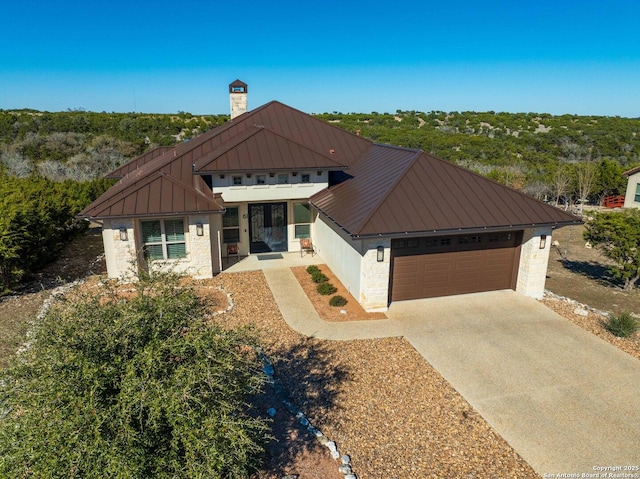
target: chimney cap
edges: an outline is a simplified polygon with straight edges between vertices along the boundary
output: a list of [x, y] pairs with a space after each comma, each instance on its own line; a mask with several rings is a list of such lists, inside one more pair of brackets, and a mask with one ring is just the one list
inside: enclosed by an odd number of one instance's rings
[[229, 93], [248, 93], [248, 85], [238, 79], [237, 79], [229, 85]]

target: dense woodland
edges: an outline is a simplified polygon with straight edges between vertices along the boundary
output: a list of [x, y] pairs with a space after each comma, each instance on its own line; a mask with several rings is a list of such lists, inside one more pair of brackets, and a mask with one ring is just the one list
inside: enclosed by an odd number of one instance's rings
[[[228, 115], [155, 114], [90, 112], [82, 110], [50, 113], [31, 110], [0, 111], [0, 200], [4, 209], [0, 221], [0, 292], [6, 291], [55, 254], [56, 246], [83, 228], [82, 222], [74, 221], [74, 215], [112, 184], [100, 177], [130, 159], [155, 147], [175, 144], [189, 139], [228, 120]], [[394, 113], [345, 114], [336, 112], [315, 115], [320, 119], [378, 142], [418, 148], [539, 198], [567, 208], [590, 202], [598, 202], [605, 195], [624, 194], [626, 182], [621, 173], [640, 164], [640, 119], [614, 117], [484, 112], [434, 112], [398, 111]]]

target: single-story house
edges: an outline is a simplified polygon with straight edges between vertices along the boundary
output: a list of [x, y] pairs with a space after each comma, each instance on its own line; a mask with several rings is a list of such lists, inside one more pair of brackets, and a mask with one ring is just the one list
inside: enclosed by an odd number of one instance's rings
[[624, 204], [624, 208], [640, 208], [640, 166], [636, 167], [623, 173], [624, 176], [627, 177], [627, 186]]
[[121, 180], [83, 211], [80, 216], [101, 223], [109, 278], [125, 277], [137, 268], [167, 266], [203, 279], [219, 273], [229, 252], [242, 256], [271, 252], [299, 252], [301, 239], [311, 237], [315, 250], [367, 311], [385, 310], [392, 301], [504, 289], [512, 289], [537, 298], [543, 294], [553, 228], [581, 223], [577, 217], [422, 151], [374, 142], [275, 101], [246, 112], [247, 84], [236, 80], [229, 86], [232, 120], [178, 146], [154, 149], [111, 172], [109, 176]]

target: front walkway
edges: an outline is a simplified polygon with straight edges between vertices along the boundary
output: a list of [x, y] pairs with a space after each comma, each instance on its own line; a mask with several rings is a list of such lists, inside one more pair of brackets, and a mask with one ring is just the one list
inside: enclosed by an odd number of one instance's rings
[[329, 340], [370, 339], [403, 335], [414, 347], [540, 475], [546, 477], [572, 477], [558, 474], [597, 474], [600, 466], [640, 466], [640, 396], [637, 392], [640, 381], [640, 362], [566, 320], [537, 301], [512, 291], [502, 291], [395, 303], [389, 308], [387, 320], [343, 322], [326, 322], [321, 320], [287, 264], [282, 262], [279, 267], [261, 268], [285, 320], [291, 328], [305, 335]]

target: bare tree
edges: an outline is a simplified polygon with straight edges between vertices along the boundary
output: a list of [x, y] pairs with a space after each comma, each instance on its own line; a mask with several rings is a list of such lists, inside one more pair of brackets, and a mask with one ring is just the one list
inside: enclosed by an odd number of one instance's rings
[[559, 206], [560, 198], [563, 198], [565, 201], [565, 211], [568, 207], [569, 202], [569, 186], [571, 183], [571, 177], [569, 173], [566, 168], [560, 167], [556, 172], [552, 180], [552, 192], [555, 198], [555, 207]]
[[586, 161], [576, 165], [576, 184], [579, 203], [579, 214], [582, 215], [583, 211], [583, 206], [587, 201], [588, 197], [593, 191], [596, 179], [597, 170], [594, 162], [590, 161]]

